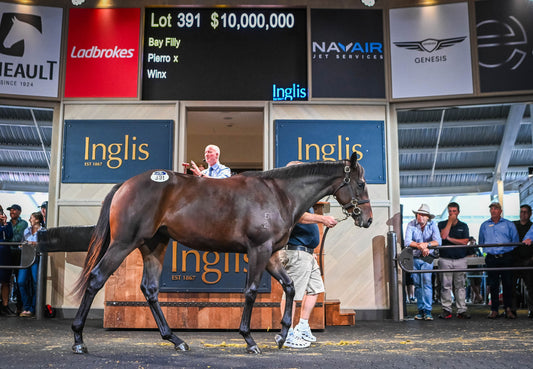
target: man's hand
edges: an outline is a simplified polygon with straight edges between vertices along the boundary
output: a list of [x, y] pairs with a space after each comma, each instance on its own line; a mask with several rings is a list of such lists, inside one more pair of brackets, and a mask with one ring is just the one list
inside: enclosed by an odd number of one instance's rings
[[192, 159], [191, 162], [191, 170], [195, 176], [201, 176], [201, 172], [197, 165], [196, 164]]
[[532, 244], [532, 240], [530, 239], [526, 239], [521, 242], [529, 246]]
[[323, 216], [322, 220], [322, 224], [327, 227], [330, 228], [334, 227], [338, 223], [336, 219], [334, 217], [330, 216]]

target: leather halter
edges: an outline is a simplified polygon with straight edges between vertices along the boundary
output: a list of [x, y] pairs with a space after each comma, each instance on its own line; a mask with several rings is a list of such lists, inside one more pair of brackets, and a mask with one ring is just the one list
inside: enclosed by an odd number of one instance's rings
[[351, 215], [353, 217], [361, 215], [361, 209], [357, 206], [362, 204], [369, 203], [370, 200], [359, 200], [354, 193], [353, 188], [349, 184], [351, 180], [350, 175], [351, 169], [349, 165], [344, 166], [344, 177], [342, 182], [333, 193], [333, 196], [336, 197], [335, 195], [343, 186], [348, 186], [350, 193], [351, 197], [351, 201], [349, 203], [342, 205], [343, 212], [346, 216], [350, 215], [348, 211], [349, 209], [353, 208]]

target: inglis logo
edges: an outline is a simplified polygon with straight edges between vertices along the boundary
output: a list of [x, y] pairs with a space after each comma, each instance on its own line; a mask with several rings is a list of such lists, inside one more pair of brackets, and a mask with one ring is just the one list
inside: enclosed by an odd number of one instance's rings
[[11, 56], [20, 57], [24, 56], [25, 46], [24, 35], [28, 32], [37, 31], [42, 34], [42, 24], [40, 16], [30, 14], [14, 13], [3, 13], [0, 23], [0, 53]]
[[292, 101], [296, 99], [302, 100], [306, 100], [308, 96], [307, 88], [302, 87], [298, 84], [293, 84], [292, 87], [285, 88], [281, 87], [277, 87], [276, 84], [273, 84], [273, 101]]
[[84, 154], [84, 166], [89, 167], [100, 167], [104, 165], [111, 169], [117, 169], [121, 167], [124, 161], [130, 160], [134, 161], [138, 160], [143, 161], [149, 159], [150, 155], [147, 143], [136, 143], [137, 137], [125, 134], [122, 142], [118, 142], [107, 144], [100, 142], [92, 143], [90, 137], [85, 137]]

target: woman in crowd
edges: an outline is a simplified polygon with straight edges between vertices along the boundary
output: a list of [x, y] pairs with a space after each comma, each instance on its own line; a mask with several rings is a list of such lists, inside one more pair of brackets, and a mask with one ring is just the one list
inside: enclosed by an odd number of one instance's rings
[[[17, 279], [18, 285], [21, 295], [23, 306], [23, 310], [20, 314], [21, 317], [30, 317], [35, 314], [36, 302], [37, 279], [39, 260], [38, 260], [29, 268], [19, 270]], [[33, 212], [30, 217], [30, 225], [24, 232], [24, 240], [29, 243], [36, 246], [37, 242], [37, 234], [39, 230], [43, 229], [44, 220], [41, 212]]]

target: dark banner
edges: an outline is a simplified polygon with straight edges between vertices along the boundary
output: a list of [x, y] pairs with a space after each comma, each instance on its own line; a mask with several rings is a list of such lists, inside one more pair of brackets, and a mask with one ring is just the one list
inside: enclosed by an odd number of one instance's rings
[[312, 94], [314, 98], [385, 98], [385, 83], [382, 10], [317, 9], [311, 9], [312, 68]]
[[307, 71], [307, 26], [306, 9], [270, 8], [146, 8], [145, 15], [142, 99], [150, 100], [308, 100]]
[[64, 130], [62, 183], [118, 183], [150, 169], [172, 169], [173, 139], [173, 121], [169, 120], [66, 120]]
[[304, 162], [327, 161], [335, 161], [345, 159], [349, 159], [352, 153], [356, 152], [361, 164], [365, 169], [365, 177], [368, 184], [386, 184], [384, 121], [374, 121], [312, 120], [275, 120], [275, 144], [276, 154], [275, 163], [276, 167], [285, 166], [288, 162], [296, 160]]
[[533, 2], [526, 0], [517, 0], [513, 1], [479, 1], [475, 2], [479, 66], [481, 92], [517, 91], [522, 90], [533, 90]]
[[[248, 263], [248, 254], [209, 252], [193, 250], [182, 245], [175, 241], [171, 241], [166, 252], [160, 282], [160, 291], [165, 292], [243, 292], [245, 286]], [[269, 273], [265, 272], [262, 277], [258, 292], [271, 292], [271, 278]]]

